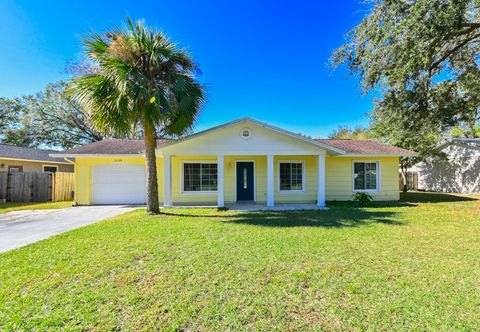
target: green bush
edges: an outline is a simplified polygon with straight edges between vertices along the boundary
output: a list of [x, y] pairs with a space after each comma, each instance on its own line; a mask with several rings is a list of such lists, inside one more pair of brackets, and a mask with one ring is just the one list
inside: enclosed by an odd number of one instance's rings
[[356, 192], [353, 196], [353, 201], [357, 203], [359, 206], [364, 207], [370, 205], [370, 204], [373, 200], [373, 198], [369, 193], [365, 192]]

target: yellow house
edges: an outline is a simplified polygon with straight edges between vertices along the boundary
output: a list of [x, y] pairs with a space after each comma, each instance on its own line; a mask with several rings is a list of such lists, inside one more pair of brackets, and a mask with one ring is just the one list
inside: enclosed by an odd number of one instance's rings
[[[157, 145], [157, 163], [160, 200], [165, 207], [188, 205], [215, 205], [219, 207], [240, 202], [254, 202], [270, 208], [283, 203], [308, 203], [324, 207], [326, 200], [351, 200], [354, 193], [358, 191], [368, 192], [377, 200], [399, 200], [398, 173], [399, 157], [414, 155], [414, 152], [368, 140], [348, 140], [314, 139], [293, 133], [250, 118], [243, 118], [176, 140], [158, 140]], [[75, 161], [76, 192], [75, 199], [78, 205], [105, 204], [144, 204], [146, 196], [145, 183], [145, 161], [143, 140], [105, 140], [53, 155]]]

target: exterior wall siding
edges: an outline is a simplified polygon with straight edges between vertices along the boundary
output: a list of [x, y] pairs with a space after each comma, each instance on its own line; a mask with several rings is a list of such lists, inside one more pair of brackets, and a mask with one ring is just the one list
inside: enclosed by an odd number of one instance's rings
[[32, 161], [15, 160], [7, 159], [0, 159], [0, 172], [7, 172], [9, 166], [23, 166], [23, 172], [43, 172], [43, 165], [49, 165], [58, 166], [58, 172], [74, 172], [74, 166], [70, 164], [59, 164], [54, 162]]
[[368, 192], [373, 196], [375, 200], [384, 201], [399, 200], [398, 175], [399, 157], [326, 157], [326, 197], [327, 201], [338, 200], [340, 201], [351, 200], [353, 193], [353, 161], [378, 161], [380, 170], [380, 190], [377, 192]]
[[[173, 204], [187, 204], [210, 205], [217, 203], [217, 194], [195, 193], [184, 193], [182, 187], [181, 187], [183, 171], [182, 168], [182, 163], [188, 161], [192, 162], [197, 161], [210, 161], [216, 163], [217, 158], [214, 156], [187, 156], [183, 157], [173, 157], [171, 166], [172, 178], [171, 182], [172, 184], [172, 200]], [[162, 176], [161, 182], [163, 182], [163, 178]]]
[[234, 203], [236, 200], [236, 161], [254, 161], [255, 193], [256, 202], [261, 203], [266, 203], [267, 195], [266, 193], [267, 189], [267, 161], [266, 156], [225, 156], [224, 165], [224, 185], [225, 183], [224, 191], [225, 203]]
[[[376, 200], [399, 200], [398, 181], [398, 157], [326, 157], [326, 200], [351, 200], [353, 192], [353, 177], [352, 166], [354, 160], [363, 161], [379, 161], [380, 169], [380, 191], [371, 193]], [[317, 201], [318, 161], [317, 156], [274, 156], [274, 198], [276, 203], [312, 203]], [[236, 171], [236, 161], [255, 161], [255, 189], [256, 203], [266, 203], [267, 193], [267, 156], [225, 156], [224, 163], [224, 191], [225, 203], [233, 203], [236, 199], [236, 181], [235, 177]], [[76, 195], [75, 199], [79, 205], [87, 205], [92, 203], [92, 170], [94, 166], [119, 162], [145, 165], [145, 157], [78, 157], [76, 161], [75, 191]], [[217, 205], [217, 194], [188, 194], [182, 193], [181, 181], [182, 173], [181, 166], [183, 161], [217, 161], [217, 156], [178, 156], [172, 157], [172, 200], [174, 204], [180, 204]], [[305, 162], [305, 187], [303, 193], [283, 193], [279, 191], [279, 162], [283, 160], [296, 160]], [[159, 193], [160, 202], [163, 202], [163, 158], [157, 158]]]
[[[318, 158], [315, 156], [274, 156], [274, 201], [280, 203], [315, 203], [317, 199], [318, 178], [317, 173]], [[295, 193], [281, 192], [279, 186], [279, 163], [282, 161], [298, 161], [304, 163], [305, 176], [305, 187], [302, 192]]]
[[423, 190], [439, 192], [444, 192], [474, 194], [480, 193], [480, 150], [474, 146], [470, 148], [462, 146], [451, 145], [441, 150], [447, 158], [431, 158], [424, 162], [417, 164], [409, 170], [418, 173], [418, 188]]

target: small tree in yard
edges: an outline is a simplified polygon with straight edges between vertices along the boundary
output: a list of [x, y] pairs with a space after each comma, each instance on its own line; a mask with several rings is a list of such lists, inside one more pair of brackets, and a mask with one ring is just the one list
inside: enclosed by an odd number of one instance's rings
[[126, 135], [139, 123], [143, 126], [146, 160], [147, 182], [147, 213], [159, 213], [159, 205], [156, 160], [156, 144], [157, 132], [171, 136], [182, 135], [192, 128], [204, 100], [204, 90], [195, 77], [197, 67], [187, 53], [180, 49], [162, 33], [152, 28], [148, 28], [140, 21], [134, 23], [127, 18], [127, 26], [123, 28], [115, 28], [103, 36], [93, 33], [84, 40], [85, 51], [96, 69], [92, 72], [72, 79], [70, 90], [72, 94], [89, 113], [91, 122], [102, 132], [114, 131]]

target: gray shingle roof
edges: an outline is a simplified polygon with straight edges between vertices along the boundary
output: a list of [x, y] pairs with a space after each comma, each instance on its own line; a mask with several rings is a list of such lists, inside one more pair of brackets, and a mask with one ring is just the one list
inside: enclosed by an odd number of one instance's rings
[[65, 162], [62, 158], [48, 156], [51, 154], [54, 153], [61, 153], [60, 151], [52, 150], [48, 150], [33, 148], [21, 147], [12, 145], [4, 144], [0, 144], [0, 158], [10, 158], [32, 160], [44, 161], [55, 162]]
[[[349, 154], [368, 155], [410, 155], [415, 154], [415, 152], [370, 140], [330, 139], [314, 139], [317, 141], [342, 150]], [[71, 154], [73, 155], [80, 154], [138, 154], [144, 151], [144, 141], [142, 140], [114, 139], [107, 139], [74, 148], [61, 153], [62, 154]], [[161, 139], [157, 141], [157, 147], [172, 142], [169, 140]]]
[[449, 141], [453, 143], [470, 143], [476, 145], [480, 144], [480, 138], [453, 138], [449, 140]]
[[452, 139], [447, 139], [443, 141], [438, 145], [436, 147], [437, 150], [441, 150], [445, 148], [450, 145], [454, 145], [466, 148], [474, 149], [478, 149], [480, 145], [480, 138], [450, 138]]
[[340, 149], [350, 154], [367, 155], [412, 155], [416, 154], [415, 152], [397, 147], [385, 144], [371, 140], [337, 139], [314, 139], [317, 141]]
[[[141, 153], [144, 149], [144, 141], [136, 139], [107, 139], [92, 143], [82, 146], [70, 149], [66, 151], [60, 154], [136, 154]], [[157, 142], [157, 147], [170, 142], [169, 140], [159, 139]]]

